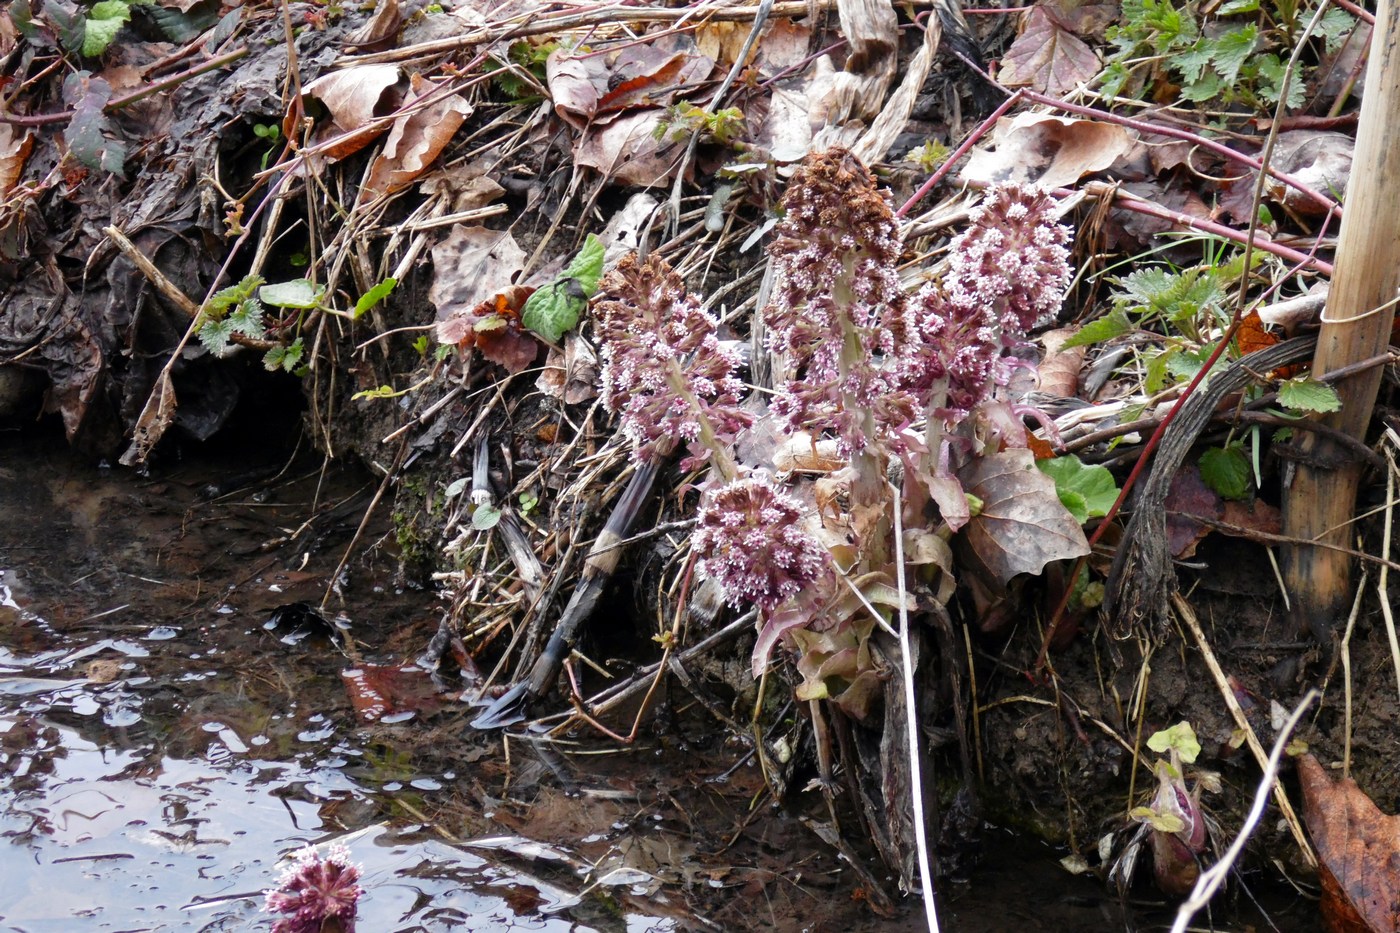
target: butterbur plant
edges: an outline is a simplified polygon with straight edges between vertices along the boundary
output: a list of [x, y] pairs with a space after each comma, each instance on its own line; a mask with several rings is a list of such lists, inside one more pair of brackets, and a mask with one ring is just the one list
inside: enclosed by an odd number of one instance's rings
[[331, 845], [323, 856], [317, 849], [308, 846], [297, 853], [292, 862], [283, 872], [276, 887], [266, 893], [264, 911], [284, 915], [274, 922], [271, 933], [355, 933], [357, 903], [364, 890], [359, 884], [360, 869], [349, 860], [348, 850], [343, 845]]
[[1199, 775], [1194, 788], [1188, 789], [1183, 764], [1193, 763], [1199, 754], [1200, 745], [1189, 723], [1183, 722], [1152, 735], [1147, 744], [1153, 751], [1168, 753], [1168, 759], [1159, 759], [1153, 767], [1159, 784], [1149, 805], [1132, 809], [1129, 817], [1148, 826], [1156, 883], [1166, 893], [1183, 897], [1191, 891], [1200, 873], [1200, 861], [1208, 842], [1208, 828], [1200, 802], [1202, 790], [1208, 785], [1215, 790], [1220, 789], [1215, 775]]
[[738, 405], [744, 386], [734, 374], [738, 364], [737, 354], [721, 346], [716, 335], [717, 323], [685, 289], [680, 278], [665, 261], [653, 255], [641, 260], [633, 253], [623, 258], [601, 285], [602, 298], [595, 304], [596, 328], [602, 344], [604, 402], [610, 410], [620, 414], [623, 432], [634, 443], [634, 457], [639, 461], [654, 459], [678, 440], [688, 443], [687, 469], [707, 460], [714, 460], [722, 475], [732, 479], [737, 475], [729, 450], [735, 435], [752, 421], [752, 416]]

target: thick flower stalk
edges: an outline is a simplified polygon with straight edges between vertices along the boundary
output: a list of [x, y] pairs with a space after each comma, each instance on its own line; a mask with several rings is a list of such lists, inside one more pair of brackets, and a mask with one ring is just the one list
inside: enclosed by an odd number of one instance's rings
[[884, 443], [912, 420], [917, 410], [912, 396], [904, 389], [903, 354], [913, 324], [896, 269], [903, 242], [886, 194], [877, 188], [873, 176], [851, 152], [838, 148], [811, 155], [794, 177], [781, 203], [784, 213], [769, 251], [776, 271], [774, 294], [764, 313], [771, 350], [784, 356], [794, 376], [778, 387], [771, 409], [790, 431], [835, 435], [846, 454]]
[[802, 508], [773, 485], [763, 470], [705, 493], [691, 541], [701, 575], [717, 580], [731, 605], [755, 604], [766, 615], [821, 576], [826, 566], [826, 551], [815, 538], [801, 527]]
[[268, 912], [288, 915], [274, 921], [272, 933], [321, 933], [335, 929], [342, 933], [354, 933], [357, 901], [364, 891], [359, 885], [360, 869], [350, 861], [348, 851], [344, 846], [331, 845], [324, 857], [312, 846], [298, 852], [292, 864], [285, 869], [276, 888], [266, 892], [264, 909]]
[[665, 261], [653, 255], [642, 261], [631, 253], [602, 282], [595, 310], [603, 360], [602, 379], [605, 405], [620, 415], [624, 433], [634, 442], [634, 457], [641, 463], [655, 458], [679, 439], [690, 445], [685, 469], [711, 458], [726, 477], [736, 475], [728, 449], [738, 431], [750, 424], [753, 417], [738, 405], [744, 386], [734, 374], [739, 362], [735, 353], [722, 347], [716, 336], [717, 323], [685, 289], [680, 278]]

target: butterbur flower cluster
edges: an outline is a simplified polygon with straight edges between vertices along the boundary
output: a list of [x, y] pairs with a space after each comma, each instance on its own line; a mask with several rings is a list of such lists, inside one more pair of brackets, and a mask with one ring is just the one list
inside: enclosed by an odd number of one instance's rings
[[908, 387], [925, 398], [945, 388], [946, 400], [937, 405], [947, 415], [957, 419], [991, 395], [995, 386], [1006, 384], [1011, 368], [1002, 351], [1023, 342], [1030, 328], [1047, 322], [1058, 311], [1071, 277], [1068, 248], [1069, 230], [1055, 221], [1055, 203], [1043, 192], [1013, 185], [990, 190], [980, 208], [973, 212], [969, 228], [951, 243], [947, 272], [942, 281], [927, 284], [914, 299], [920, 340]]
[[690, 544], [699, 560], [699, 573], [718, 582], [731, 605], [753, 604], [766, 614], [817, 578], [825, 568], [825, 551], [816, 539], [800, 527], [801, 506], [773, 486], [763, 470], [705, 493]]
[[866, 447], [870, 426], [897, 430], [914, 418], [915, 399], [904, 389], [901, 356], [914, 325], [896, 272], [902, 244], [897, 221], [887, 200], [864, 165], [847, 150], [836, 148], [812, 155], [796, 173], [781, 202], [785, 218], [777, 225], [770, 251], [776, 271], [773, 299], [764, 312], [771, 350], [786, 356], [797, 377], [778, 387], [771, 409], [788, 430], [835, 434], [845, 453]]
[[621, 415], [622, 431], [633, 441], [636, 460], [649, 461], [678, 438], [689, 443], [691, 454], [684, 465], [687, 469], [707, 458], [753, 420], [738, 404], [744, 387], [734, 373], [739, 363], [736, 354], [723, 348], [716, 337], [717, 323], [685, 289], [680, 278], [665, 261], [653, 255], [642, 261], [631, 253], [602, 281], [600, 299], [595, 305], [603, 362], [602, 379], [605, 405]]
[[274, 922], [272, 933], [320, 933], [334, 929], [344, 933], [354, 933], [357, 901], [364, 891], [359, 885], [360, 869], [349, 861], [349, 852], [344, 846], [331, 845], [323, 857], [313, 846], [302, 849], [280, 877], [277, 887], [266, 893], [264, 909], [268, 912], [287, 915]]

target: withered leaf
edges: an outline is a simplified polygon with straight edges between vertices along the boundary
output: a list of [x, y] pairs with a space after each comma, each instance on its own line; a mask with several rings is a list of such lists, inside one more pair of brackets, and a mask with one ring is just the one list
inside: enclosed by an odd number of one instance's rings
[[361, 192], [362, 201], [401, 190], [421, 175], [442, 151], [473, 109], [472, 105], [460, 95], [454, 94], [417, 109], [413, 102], [431, 96], [439, 88], [416, 73], [411, 80], [411, 94], [405, 105], [405, 112], [395, 122], [382, 151], [373, 162], [367, 182]]
[[1123, 127], [1103, 122], [1058, 117], [1036, 113], [1025, 113], [998, 121], [989, 144], [974, 151], [962, 173], [963, 180], [989, 183], [1032, 183], [1047, 187], [1072, 185], [1086, 175], [1107, 169], [1132, 148], [1133, 136]]
[[1026, 14], [1021, 33], [1004, 55], [998, 77], [1001, 83], [1011, 87], [1028, 86], [1047, 95], [1060, 96], [1091, 80], [1100, 70], [1100, 58], [1086, 43], [1061, 25], [1048, 9], [1036, 5]]
[[973, 560], [988, 578], [1004, 586], [1021, 573], [1037, 574], [1051, 561], [1081, 557], [1090, 553], [1087, 541], [1080, 526], [1059, 499], [1053, 480], [1036, 469], [1031, 451], [1013, 448], [974, 460], [960, 475], [965, 489], [983, 502], [980, 513], [972, 517], [963, 530]]
[[381, 105], [387, 91], [399, 82], [400, 74], [398, 66], [391, 64], [357, 66], [329, 73], [304, 86], [303, 96], [314, 97], [325, 105], [330, 114], [336, 141], [324, 152], [330, 160], [342, 159], [358, 151], [389, 129], [387, 122], [374, 123], [375, 118], [383, 115]]
[[1312, 755], [1304, 754], [1297, 761], [1303, 796], [1303, 817], [1316, 847], [1323, 887], [1320, 906], [1328, 933], [1387, 933], [1400, 929], [1400, 816], [1383, 814], [1353, 780], [1344, 777], [1334, 782]]
[[33, 147], [33, 134], [8, 124], [0, 124], [0, 198], [8, 194], [18, 182], [22, 174], [24, 165]]
[[168, 369], [162, 372], [157, 384], [150, 394], [133, 431], [132, 444], [118, 461], [124, 466], [136, 466], [144, 462], [171, 424], [177, 409], [177, 400]]

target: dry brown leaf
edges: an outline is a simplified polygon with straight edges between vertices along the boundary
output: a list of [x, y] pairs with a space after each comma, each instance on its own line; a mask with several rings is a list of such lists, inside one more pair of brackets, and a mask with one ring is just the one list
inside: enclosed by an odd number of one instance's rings
[[508, 231], [492, 230], [482, 226], [456, 226], [446, 238], [431, 249], [435, 273], [427, 295], [436, 308], [438, 321], [446, 320], [454, 315], [467, 313], [509, 287], [524, 267], [526, 254]]
[[454, 94], [438, 100], [420, 109], [413, 110], [413, 102], [428, 97], [438, 90], [436, 85], [418, 75], [414, 75], [409, 99], [404, 104], [409, 109], [396, 120], [382, 151], [373, 162], [368, 179], [361, 193], [361, 202], [403, 189], [421, 175], [442, 151], [474, 108], [463, 96]]
[[1086, 83], [1099, 72], [1101, 64], [1099, 57], [1086, 43], [1064, 27], [1049, 9], [1037, 5], [1028, 12], [1022, 22], [1022, 31], [1004, 55], [998, 77], [1001, 83], [1010, 87], [1029, 86], [1042, 93], [1059, 97]]
[[131, 445], [118, 461], [124, 466], [137, 466], [144, 462], [173, 421], [178, 404], [168, 368], [162, 372], [145, 405], [134, 428]]
[[1077, 398], [1080, 372], [1086, 359], [1087, 348], [1083, 346], [1074, 347], [1067, 350], [1063, 349], [1063, 344], [1078, 332], [1078, 328], [1062, 328], [1045, 332], [1040, 339], [1046, 349], [1046, 354], [1038, 369], [1040, 391], [1057, 398]]
[[572, 333], [565, 336], [563, 352], [551, 346], [544, 366], [535, 384], [537, 389], [552, 398], [561, 399], [567, 404], [574, 405], [589, 401], [598, 396], [599, 366], [596, 354], [588, 343]]
[[575, 164], [594, 168], [606, 177], [621, 184], [643, 187], [667, 185], [679, 160], [678, 146], [656, 140], [654, 132], [664, 115], [659, 109], [624, 114], [606, 125], [590, 127], [583, 135], [575, 149]]
[[1003, 183], [1036, 184], [1051, 188], [1076, 184], [1084, 176], [1107, 169], [1131, 149], [1135, 137], [1123, 127], [1101, 122], [1058, 117], [1036, 113], [1027, 113], [998, 121], [988, 145], [975, 150], [962, 173], [963, 180], [988, 184]]
[[878, 0], [837, 0], [841, 32], [847, 37], [848, 53], [844, 71], [837, 75], [825, 100], [814, 102], [814, 110], [824, 114], [826, 128], [840, 128], [853, 121], [865, 122], [877, 116], [883, 107], [886, 93], [896, 74], [899, 48], [898, 17], [892, 5]]
[[373, 15], [360, 28], [346, 36], [346, 45], [362, 50], [369, 50], [377, 46], [391, 42], [396, 39], [403, 22], [402, 8], [400, 0], [378, 0]]
[[674, 101], [681, 90], [693, 87], [707, 78], [714, 67], [713, 59], [699, 52], [693, 39], [687, 35], [665, 37], [646, 44], [629, 45], [610, 55], [576, 55], [562, 48], [552, 52], [546, 62], [546, 82], [557, 115], [579, 130], [596, 126], [600, 114], [640, 107], [664, 106]]
[[1315, 758], [1305, 753], [1297, 762], [1303, 797], [1303, 817], [1316, 847], [1323, 890], [1320, 907], [1328, 933], [1392, 933], [1400, 928], [1400, 816], [1384, 814], [1354, 781], [1345, 777], [1333, 782]]
[[33, 147], [33, 134], [27, 131], [21, 131], [12, 125], [0, 123], [0, 196], [5, 196], [15, 187], [22, 175], [24, 165]]
[[387, 113], [386, 92], [399, 82], [399, 66], [390, 64], [358, 66], [328, 73], [303, 87], [303, 97], [312, 97], [324, 104], [330, 114], [332, 127], [325, 135], [329, 137], [339, 137], [333, 145], [324, 150], [325, 157], [332, 161], [342, 159], [360, 150], [389, 129], [384, 122], [375, 123], [376, 118]]

